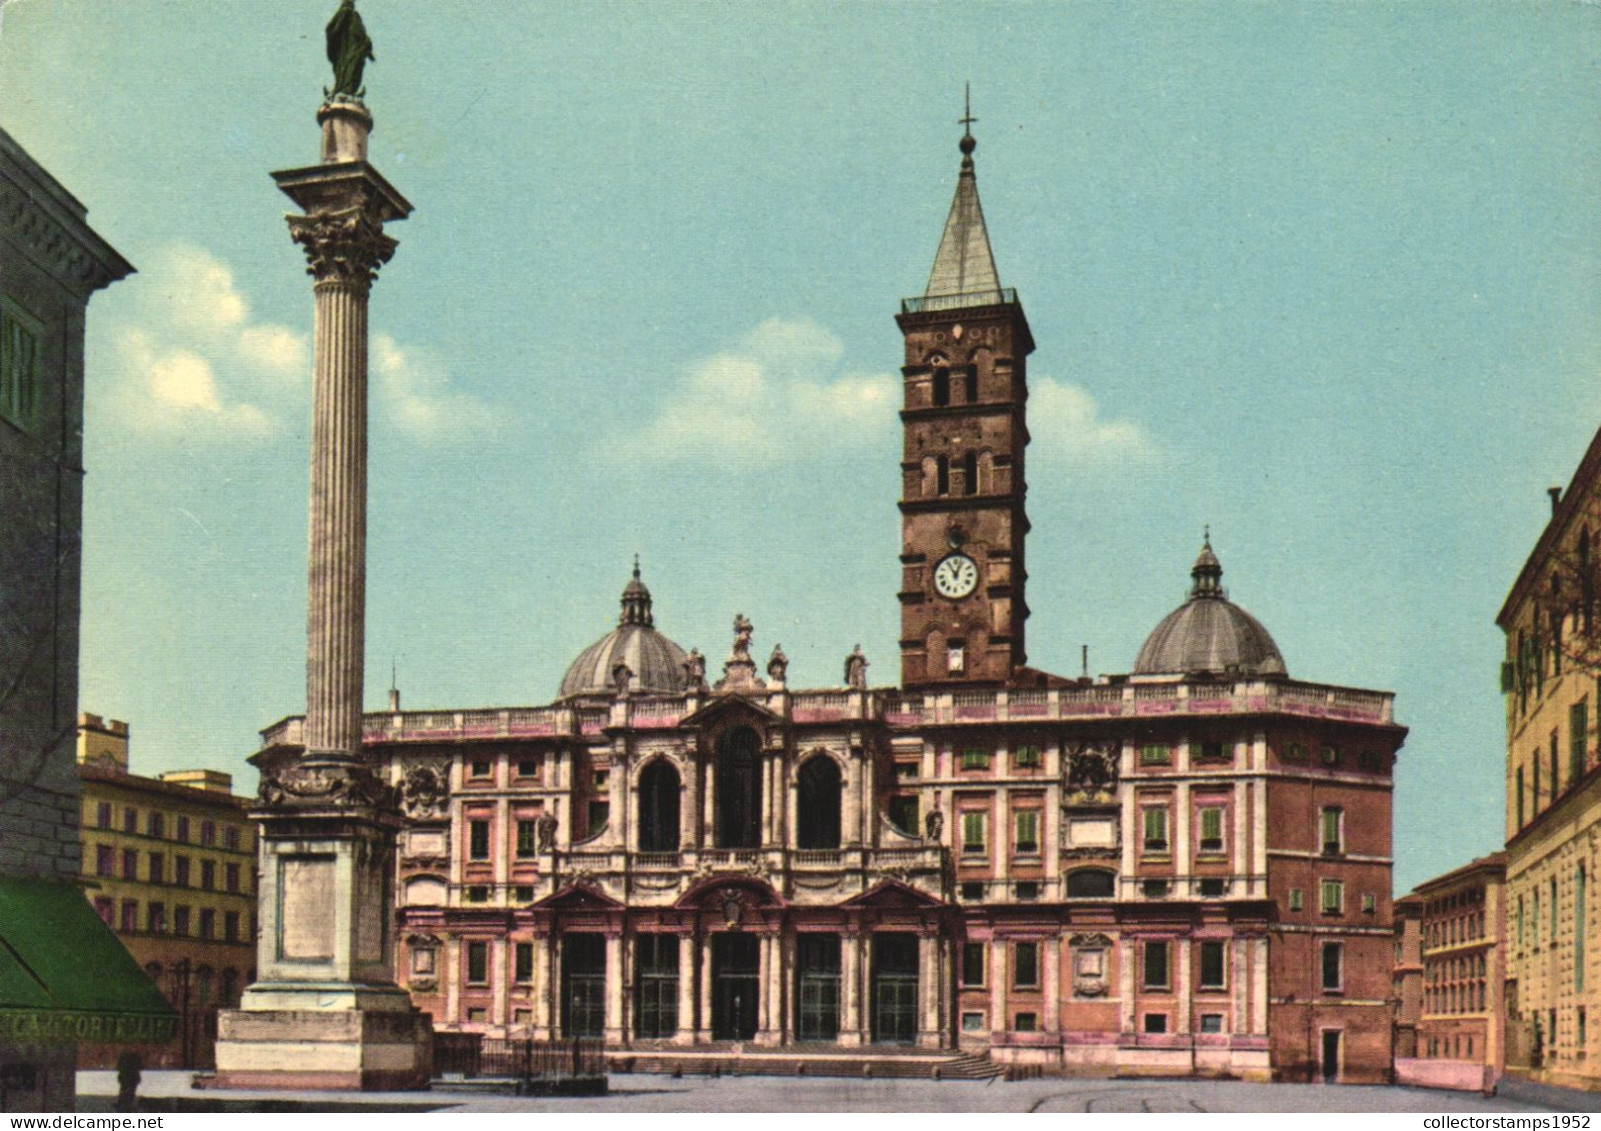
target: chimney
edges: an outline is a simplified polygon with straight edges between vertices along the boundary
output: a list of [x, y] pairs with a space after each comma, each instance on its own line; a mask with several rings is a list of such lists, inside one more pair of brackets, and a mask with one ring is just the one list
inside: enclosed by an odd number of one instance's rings
[[1550, 498], [1552, 517], [1554, 518], [1558, 509], [1562, 492], [1562, 488], [1557, 486], [1547, 488], [1547, 493]]
[[390, 713], [399, 713], [401, 709], [400, 691], [394, 687], [390, 687], [388, 694], [388, 709]]

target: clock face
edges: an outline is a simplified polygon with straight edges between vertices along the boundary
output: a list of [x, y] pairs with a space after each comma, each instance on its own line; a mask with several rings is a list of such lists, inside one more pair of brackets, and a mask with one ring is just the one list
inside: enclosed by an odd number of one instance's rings
[[954, 553], [940, 560], [933, 573], [934, 586], [939, 595], [952, 600], [962, 599], [973, 592], [978, 582], [978, 568], [972, 559], [961, 553]]

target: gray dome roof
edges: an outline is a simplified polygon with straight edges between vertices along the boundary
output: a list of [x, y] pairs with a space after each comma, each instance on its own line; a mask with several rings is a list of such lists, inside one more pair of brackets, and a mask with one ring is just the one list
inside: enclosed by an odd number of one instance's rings
[[1191, 572], [1194, 583], [1188, 600], [1162, 620], [1144, 643], [1135, 662], [1134, 674], [1238, 674], [1264, 676], [1288, 676], [1285, 663], [1267, 629], [1246, 611], [1228, 600], [1220, 582], [1223, 571], [1207, 540]]
[[635, 691], [647, 694], [678, 694], [684, 690], [687, 678], [685, 671], [686, 653], [680, 646], [654, 628], [650, 593], [640, 579], [639, 567], [636, 560], [634, 571], [622, 594], [618, 627], [584, 650], [568, 668], [562, 680], [559, 698], [564, 699], [576, 696], [613, 694], [616, 686], [615, 672], [619, 664], [626, 664], [633, 676], [632, 686]]

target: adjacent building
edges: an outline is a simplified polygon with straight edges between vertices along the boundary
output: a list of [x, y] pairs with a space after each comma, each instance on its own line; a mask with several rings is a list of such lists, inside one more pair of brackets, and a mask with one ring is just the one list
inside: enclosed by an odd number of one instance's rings
[[[254, 979], [255, 949], [256, 836], [247, 814], [248, 799], [232, 795], [231, 775], [213, 770], [171, 771], [152, 778], [130, 773], [128, 725], [87, 713], [79, 716], [78, 769], [81, 785], [82, 876], [88, 901], [179, 1013], [178, 1032], [172, 1041], [142, 1050], [146, 1065], [209, 1067], [218, 1009], [237, 1006], [241, 989]], [[79, 1057], [85, 1067], [109, 1067], [115, 1062], [115, 1050], [100, 1048]]]
[[1601, 435], [1597, 433], [1566, 491], [1552, 488], [1552, 516], [1513, 585], [1497, 619], [1507, 641], [1501, 681], [1506, 700], [1506, 873], [1508, 981], [1507, 1070], [1542, 1082], [1601, 1090], [1601, 1058], [1593, 1057], [1590, 1023], [1601, 1006], [1601, 968], [1595, 955], [1597, 909], [1590, 887], [1601, 865], [1601, 774], [1597, 730], [1601, 706], [1601, 625], [1596, 607], [1596, 571], [1601, 557]]
[[0, 579], [0, 783], [0, 1085], [7, 1110], [70, 1110], [73, 1105], [76, 1046], [79, 1040], [135, 1040], [165, 1037], [172, 1029], [172, 1011], [84, 902], [79, 889], [79, 784], [72, 753], [77, 712], [83, 462], [84, 339], [87, 303], [95, 291], [131, 273], [132, 267], [86, 224], [86, 209], [6, 133], [0, 130]]
[[[1474, 1089], [1492, 1089], [1505, 1064], [1506, 1004], [1506, 948], [1505, 854], [1496, 852], [1422, 884], [1406, 898], [1407, 915], [1397, 914], [1398, 930], [1402, 930], [1402, 949], [1396, 975], [1416, 969], [1415, 1039], [1405, 1051], [1397, 1041], [1397, 1075], [1404, 1081]], [[1403, 1066], [1402, 1060], [1413, 1057], [1425, 1064]], [[1403, 1009], [1413, 1003], [1403, 989]]]
[[[397, 859], [398, 979], [443, 1030], [532, 1038], [596, 1037], [637, 1067], [666, 1067], [693, 1053], [762, 1056], [796, 1049], [856, 1072], [874, 1056], [909, 1048], [1087, 1074], [1226, 1074], [1257, 1079], [1387, 1081], [1392, 1053], [1391, 795], [1395, 757], [1404, 737], [1388, 693], [1295, 680], [1267, 629], [1228, 598], [1209, 538], [1192, 565], [1190, 597], [1153, 629], [1126, 675], [1073, 680], [1030, 668], [1024, 646], [1028, 323], [1016, 292], [1000, 286], [982, 216], [968, 135], [955, 196], [926, 292], [901, 304], [904, 344], [900, 684], [872, 687], [859, 649], [844, 657], [839, 686], [792, 688], [781, 649], [759, 661], [753, 624], [738, 615], [720, 678], [661, 630], [638, 566], [623, 590], [618, 625], [575, 658], [548, 706], [368, 714], [363, 743], [401, 790], [406, 816]], [[264, 731], [263, 776], [297, 756], [306, 739], [299, 718]]]

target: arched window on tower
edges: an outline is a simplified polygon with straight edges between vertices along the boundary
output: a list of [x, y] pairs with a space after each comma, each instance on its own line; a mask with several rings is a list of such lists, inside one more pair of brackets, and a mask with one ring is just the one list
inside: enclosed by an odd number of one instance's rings
[[978, 460], [976, 452], [969, 450], [964, 454], [963, 461], [963, 493], [967, 495], [973, 495], [978, 493]]
[[674, 767], [667, 760], [657, 759], [640, 773], [638, 789], [639, 823], [639, 850], [643, 852], [676, 852], [680, 847], [680, 778]]
[[936, 492], [938, 496], [947, 496], [950, 492], [950, 462], [948, 456], [942, 455], [937, 458], [936, 465]]
[[797, 846], [802, 849], [834, 849], [840, 846], [842, 780], [838, 766], [834, 759], [824, 754], [816, 754], [800, 767], [797, 792]]
[[948, 368], [942, 366], [938, 366], [933, 369], [932, 382], [932, 402], [935, 407], [944, 407], [950, 405], [950, 374]]
[[976, 403], [978, 399], [978, 375], [976, 366], [969, 366], [964, 373], [965, 399], [967, 403]]
[[740, 727], [726, 733], [720, 742], [716, 775], [716, 793], [718, 848], [760, 848], [762, 801], [760, 747], [760, 737], [750, 727]]

